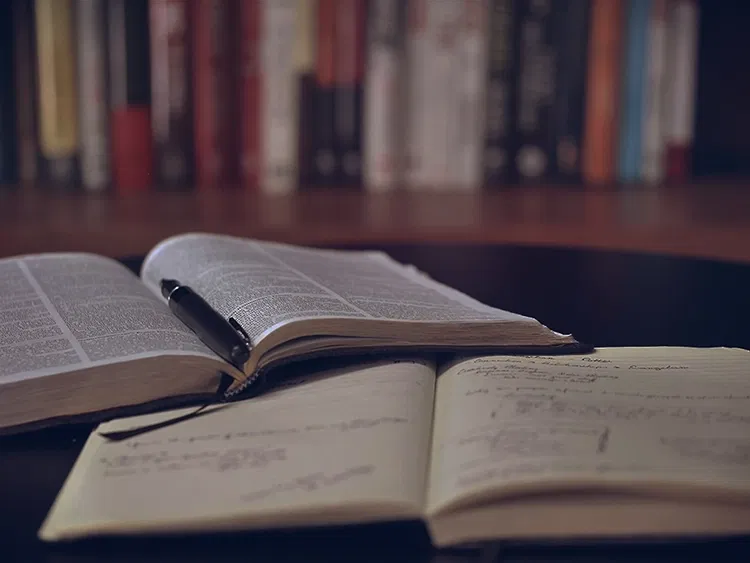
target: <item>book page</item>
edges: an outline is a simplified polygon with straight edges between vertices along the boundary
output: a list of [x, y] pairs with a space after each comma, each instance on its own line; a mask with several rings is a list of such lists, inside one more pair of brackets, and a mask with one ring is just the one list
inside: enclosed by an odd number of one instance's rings
[[499, 356], [470, 359], [451, 366], [438, 379], [429, 502], [432, 511], [477, 495], [504, 494], [600, 484], [647, 490], [659, 494], [682, 494], [692, 489], [697, 495], [701, 486], [750, 491], [750, 351], [735, 349], [643, 348], [601, 349], [586, 356], [530, 357]]
[[414, 269], [397, 263], [382, 253], [316, 249], [216, 235], [189, 234], [168, 239], [153, 250], [145, 260], [142, 272], [143, 281], [158, 295], [160, 279], [171, 278], [190, 286], [223, 315], [235, 317], [255, 342], [274, 328], [288, 321], [318, 317], [339, 317], [419, 321], [510, 321], [538, 325], [536, 320], [490, 307], [430, 279]]
[[[201, 415], [122, 442], [110, 442], [93, 432], [41, 530], [43, 539], [61, 539], [91, 534], [148, 531], [212, 530], [357, 522], [418, 517], [423, 506], [434, 393], [435, 371], [431, 364], [412, 361], [383, 361], [363, 366], [288, 378], [285, 386], [254, 399], [211, 407]], [[178, 416], [186, 410], [113, 421], [99, 428], [104, 431], [120, 430]]]
[[0, 261], [0, 385], [31, 378], [125, 360], [162, 354], [196, 354], [217, 358], [192, 332], [171, 313], [165, 303], [158, 299], [123, 265], [113, 260], [89, 254], [47, 254]]

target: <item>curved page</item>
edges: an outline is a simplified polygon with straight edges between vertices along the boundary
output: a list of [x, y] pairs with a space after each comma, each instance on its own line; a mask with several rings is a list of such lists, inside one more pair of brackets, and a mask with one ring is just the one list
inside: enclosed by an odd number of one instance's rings
[[[40, 532], [43, 539], [54, 540], [104, 534], [125, 534], [262, 528], [418, 518], [423, 508], [435, 378], [433, 366], [420, 362], [393, 361], [347, 370], [330, 371], [290, 380], [284, 387], [255, 399], [212, 407], [201, 415], [123, 442], [108, 442], [95, 432], [91, 435]], [[180, 413], [170, 413], [125, 419], [103, 425], [100, 430], [120, 430], [174, 417]]]

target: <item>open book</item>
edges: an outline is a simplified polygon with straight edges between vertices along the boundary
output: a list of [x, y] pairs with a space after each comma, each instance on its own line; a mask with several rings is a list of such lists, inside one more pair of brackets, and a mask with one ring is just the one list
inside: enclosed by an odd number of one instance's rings
[[298, 527], [423, 519], [436, 546], [467, 544], [501, 538], [547, 539], [640, 537], [660, 539], [684, 535], [725, 535], [750, 532], [750, 353], [740, 349], [621, 348], [573, 356], [486, 356], [458, 360], [440, 369], [422, 360], [381, 361], [354, 369], [300, 375], [256, 400], [213, 406], [202, 416], [125, 441], [107, 441], [98, 432], [120, 430], [176, 415], [168, 412], [109, 421], [91, 434], [40, 530], [40, 537], [51, 542], [103, 535], [156, 534]]
[[[162, 241], [145, 258], [140, 278], [115, 260], [89, 254], [45, 254], [0, 260], [0, 431], [8, 432], [61, 420], [102, 419], [107, 413], [132, 414], [171, 402], [205, 400], [215, 395], [224, 373], [235, 378], [226, 393], [235, 397], [274, 366], [315, 356], [410, 349], [431, 350], [563, 350], [578, 346], [574, 338], [551, 331], [533, 319], [487, 306], [379, 253], [312, 249], [209, 234], [186, 234]], [[252, 342], [250, 359], [240, 367], [223, 360], [173, 314], [160, 290], [160, 282], [167, 277], [193, 288], [219, 315], [236, 320]]]

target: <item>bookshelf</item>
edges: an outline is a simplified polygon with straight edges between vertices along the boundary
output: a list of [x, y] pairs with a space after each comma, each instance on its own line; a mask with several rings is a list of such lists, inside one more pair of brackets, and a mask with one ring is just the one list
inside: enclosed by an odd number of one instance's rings
[[162, 238], [186, 231], [204, 231], [319, 246], [353, 247], [410, 244], [437, 245], [497, 245], [629, 252], [750, 263], [750, 189], [746, 183], [727, 180], [703, 181], [678, 186], [638, 187], [523, 186], [473, 193], [439, 192], [398, 192], [379, 195], [356, 190], [318, 189], [277, 197], [236, 190], [201, 190], [190, 192], [148, 192], [128, 195], [108, 194], [96, 195], [56, 193], [39, 189], [19, 189], [0, 192], [0, 257], [44, 251], [89, 251], [117, 258], [143, 255]]
[[[399, 185], [390, 193], [371, 193], [366, 185], [354, 185], [352, 189], [300, 186], [297, 192], [283, 196], [265, 195], [257, 184], [209, 190], [191, 180], [165, 192], [156, 181], [145, 190], [132, 193], [109, 184], [106, 193], [87, 193], [80, 180], [74, 185], [49, 186], [41, 166], [33, 182], [0, 186], [0, 257], [47, 251], [90, 251], [118, 258], [142, 255], [164, 237], [187, 231], [204, 231], [321, 246], [446, 245], [488, 245], [632, 252], [750, 263], [750, 104], [750, 73], [737, 55], [748, 51], [750, 36], [746, 30], [749, 3], [696, 0], [700, 13], [695, 106], [689, 179], [651, 186], [609, 183], [605, 185], [529, 183], [492, 188], [482, 185], [471, 191], [447, 187], [419, 189]], [[143, 63], [123, 95], [127, 107], [155, 107], [149, 72], [149, 5], [158, 0], [107, 0], [108, 9], [134, 10], [122, 30], [129, 46], [128, 56]], [[13, 74], [13, 80], [28, 88], [5, 89], [25, 111], [10, 112], [11, 121], [24, 114], [34, 163], [38, 88], [32, 72]], [[12, 10], [4, 4], [5, 24], [10, 27], [13, 13], [12, 28], [28, 44], [34, 24], [32, 17], [35, 0], [13, 0], [13, 6], [24, 6], [25, 11]], [[148, 122], [127, 111], [123, 122], [131, 133], [151, 134]], [[313, 68], [297, 69], [300, 93], [317, 79]], [[300, 115], [299, 132], [310, 129], [310, 118], [322, 112], [302, 104], [298, 110], [308, 112], [305, 128]], [[151, 168], [130, 165], [125, 168], [152, 179]], [[239, 111], [229, 114], [232, 135], [239, 126]], [[192, 90], [192, 67], [186, 68], [185, 83]], [[16, 69], [34, 69], [36, 65], [15, 63]], [[132, 143], [150, 154], [149, 143]], [[7, 113], [15, 106], [9, 100], [1, 109]], [[191, 136], [177, 131], [176, 137], [184, 141]], [[194, 107], [183, 116], [191, 123]], [[124, 66], [114, 76], [125, 76]]]

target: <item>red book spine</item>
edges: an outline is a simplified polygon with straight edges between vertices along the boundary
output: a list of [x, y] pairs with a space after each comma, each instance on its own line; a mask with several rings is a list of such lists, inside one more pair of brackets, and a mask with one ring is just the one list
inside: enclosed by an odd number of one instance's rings
[[237, 147], [234, 141], [232, 122], [234, 118], [233, 105], [233, 95], [236, 91], [232, 74], [235, 67], [232, 60], [232, 22], [236, 20], [230, 10], [237, 4], [231, 0], [201, 0], [192, 4], [194, 12], [194, 70], [193, 75], [194, 101], [195, 161], [198, 184], [203, 187], [225, 185], [235, 180], [236, 165], [233, 158], [237, 153]]
[[110, 82], [112, 174], [114, 187], [119, 192], [145, 191], [152, 187], [154, 166], [151, 121], [150, 100], [149, 43], [143, 40], [143, 30], [148, 25], [149, 13], [148, 0], [110, 0], [108, 4], [108, 35], [110, 63]]
[[147, 191], [152, 187], [153, 179], [153, 158], [150, 109], [148, 105], [131, 105], [113, 108], [111, 116], [113, 172], [113, 182], [116, 190], [120, 192]]
[[239, 104], [240, 110], [240, 127], [241, 133], [240, 160], [241, 180], [244, 187], [248, 189], [259, 189], [260, 166], [261, 158], [260, 127], [260, 47], [261, 43], [260, 16], [260, 0], [241, 0], [240, 25], [241, 29], [240, 36], [241, 75], [240, 82], [241, 100]]
[[685, 145], [674, 144], [666, 146], [666, 171], [667, 180], [673, 182], [683, 182], [688, 180], [692, 171], [691, 167], [692, 163], [692, 145]]

